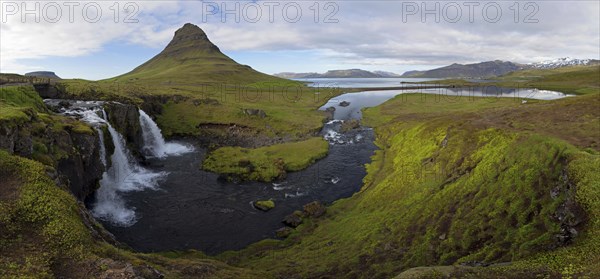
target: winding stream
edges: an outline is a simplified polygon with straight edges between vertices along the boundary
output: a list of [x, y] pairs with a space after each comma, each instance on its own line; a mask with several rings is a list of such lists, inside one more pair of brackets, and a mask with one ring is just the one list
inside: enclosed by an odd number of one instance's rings
[[[193, 141], [174, 143], [165, 142], [156, 123], [141, 110], [140, 119], [145, 141], [144, 152], [151, 156], [143, 167], [132, 161], [119, 134], [110, 125], [102, 115], [100, 103], [75, 102], [75, 108], [62, 113], [66, 115], [76, 116], [96, 127], [107, 124], [116, 148], [111, 161], [123, 162], [125, 166], [114, 163], [104, 175], [91, 212], [120, 240], [138, 251], [148, 252], [155, 251], [197, 249], [212, 255], [228, 250], [238, 250], [262, 239], [274, 237], [274, 231], [283, 226], [281, 222], [284, 217], [308, 203], [317, 200], [328, 204], [342, 198], [350, 197], [360, 189], [366, 172], [364, 167], [376, 148], [372, 129], [363, 127], [341, 134], [340, 127], [343, 120], [362, 118], [360, 110], [365, 107], [376, 106], [399, 94], [407, 93], [399, 90], [350, 93], [344, 94], [330, 100], [321, 109], [332, 106], [336, 108], [333, 120], [325, 124], [321, 134], [331, 143], [328, 156], [304, 170], [288, 174], [285, 180], [274, 183], [246, 182], [237, 184], [219, 179], [219, 175], [201, 170], [200, 165], [206, 154], [206, 150]], [[552, 99], [566, 97], [562, 93], [546, 91], [531, 96], [531, 91], [516, 90], [508, 94], [496, 94], [492, 96], [521, 98], [525, 96], [541, 99]], [[276, 208], [266, 212], [258, 211], [251, 204], [254, 200], [274, 199]], [[129, 168], [135, 179], [114, 180], [113, 168]], [[471, 93], [475, 96], [491, 96], [485, 92]], [[465, 94], [464, 90], [455, 90], [452, 96]], [[343, 100], [350, 103], [344, 108], [338, 104]], [[425, 94], [440, 94], [424, 90]], [[129, 185], [117, 181], [128, 181]]]

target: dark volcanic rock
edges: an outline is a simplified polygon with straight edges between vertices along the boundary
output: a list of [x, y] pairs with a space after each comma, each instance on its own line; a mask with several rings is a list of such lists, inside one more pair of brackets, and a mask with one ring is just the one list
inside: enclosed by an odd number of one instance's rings
[[137, 153], [142, 150], [144, 145], [142, 131], [139, 120], [140, 115], [137, 106], [130, 104], [125, 104], [114, 102], [108, 102], [104, 107], [108, 117], [108, 120], [117, 131], [122, 134], [131, 150]]
[[82, 201], [95, 191], [104, 169], [100, 159], [100, 141], [97, 133], [83, 133], [74, 131], [67, 126], [63, 129], [57, 129], [53, 127], [55, 123], [44, 123], [31, 114], [29, 120], [23, 123], [0, 122], [0, 148], [17, 155], [38, 160], [45, 164], [50, 165], [56, 169], [57, 178], [67, 185], [73, 195]]
[[194, 98], [193, 103], [195, 106], [206, 105], [210, 105], [214, 106], [221, 105], [221, 104], [218, 100], [210, 98], [205, 98], [201, 99], [195, 99]]
[[310, 203], [303, 206], [304, 213], [306, 216], [315, 217], [319, 217], [326, 213], [326, 208], [321, 202], [317, 201], [314, 201]]
[[339, 106], [344, 107], [346, 107], [350, 105], [350, 102], [344, 101], [343, 101], [339, 103]]
[[137, 97], [143, 100], [143, 103], [140, 105], [141, 109], [149, 115], [154, 116], [158, 115], [162, 113], [163, 106], [169, 102], [177, 103], [184, 102], [190, 98], [184, 96], [175, 94], [176, 95], [141, 95]]
[[302, 222], [303, 213], [299, 211], [295, 211], [295, 212], [285, 217], [282, 222], [286, 225], [290, 227], [295, 228], [299, 226]]
[[557, 246], [564, 246], [570, 244], [574, 238], [578, 236], [579, 233], [578, 228], [587, 221], [587, 216], [585, 211], [576, 201], [575, 195], [576, 191], [576, 185], [570, 180], [569, 175], [566, 169], [564, 169], [561, 174], [560, 180], [557, 186], [551, 190], [550, 196], [554, 199], [561, 197], [565, 200], [556, 210], [553, 217], [560, 223], [560, 232], [555, 236], [557, 241]]

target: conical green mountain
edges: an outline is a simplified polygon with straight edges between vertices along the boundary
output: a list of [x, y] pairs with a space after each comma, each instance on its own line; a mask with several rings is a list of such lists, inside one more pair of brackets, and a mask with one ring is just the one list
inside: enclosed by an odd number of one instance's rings
[[183, 84], [226, 83], [248, 84], [257, 82], [272, 81], [284, 81], [282, 79], [258, 72], [246, 65], [241, 65], [221, 52], [218, 47], [211, 42], [205, 32], [194, 24], [187, 23], [176, 31], [174, 37], [163, 51], [148, 61], [129, 72], [113, 79], [120, 81], [133, 81], [138, 80], [142, 81], [159, 82], [163, 84], [170, 84], [179, 83]]

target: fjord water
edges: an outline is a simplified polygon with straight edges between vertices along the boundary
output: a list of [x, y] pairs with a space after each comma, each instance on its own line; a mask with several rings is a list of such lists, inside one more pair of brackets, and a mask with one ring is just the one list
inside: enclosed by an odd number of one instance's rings
[[303, 78], [299, 79], [293, 79], [299, 81], [306, 82], [308, 86], [313, 87], [353, 88], [367, 88], [390, 87], [399, 87], [403, 85], [403, 82], [408, 82], [415, 83], [438, 80], [434, 78]]
[[[368, 91], [343, 94], [331, 99], [319, 109], [324, 110], [329, 107], [335, 107], [334, 117], [337, 119], [360, 119], [362, 116], [361, 109], [367, 107], [373, 107], [382, 104], [388, 100], [398, 95], [409, 93], [415, 93], [422, 94], [421, 97], [424, 100], [428, 98], [434, 99], [438, 102], [443, 102], [452, 103], [457, 97], [468, 97], [472, 98], [479, 97], [487, 97], [491, 102], [496, 98], [513, 98], [517, 102], [523, 102], [527, 99], [550, 100], [563, 98], [570, 96], [560, 92], [534, 89], [523, 89], [505, 88], [492, 86], [490, 87], [448, 88], [417, 89], [395, 90], [384, 90]], [[349, 106], [338, 106], [342, 102], [348, 102]]]

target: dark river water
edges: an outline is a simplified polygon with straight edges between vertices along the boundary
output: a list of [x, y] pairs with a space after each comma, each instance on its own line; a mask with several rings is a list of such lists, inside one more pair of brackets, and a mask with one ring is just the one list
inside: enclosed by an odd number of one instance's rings
[[[129, 227], [115, 226], [107, 222], [103, 223], [118, 239], [136, 250], [145, 252], [156, 251], [194, 249], [200, 250], [208, 254], [215, 254], [228, 250], [238, 250], [263, 239], [275, 237], [275, 230], [284, 226], [281, 219], [295, 210], [301, 210], [303, 205], [316, 200], [328, 204], [339, 199], [349, 197], [360, 189], [366, 172], [364, 166], [370, 159], [376, 147], [373, 143], [373, 131], [368, 128], [360, 128], [344, 134], [338, 133], [340, 121], [333, 121], [325, 125], [323, 133], [330, 142], [330, 148], [328, 156], [304, 170], [287, 174], [287, 179], [273, 183], [248, 182], [237, 184], [221, 180], [216, 174], [200, 170], [200, 166], [205, 154], [205, 150], [197, 146], [195, 152], [150, 161], [148, 169], [157, 172], [168, 172], [157, 190], [121, 193], [129, 208], [134, 208], [138, 220]], [[251, 205], [252, 201], [272, 199], [277, 203], [275, 208], [267, 212], [258, 211]]]

